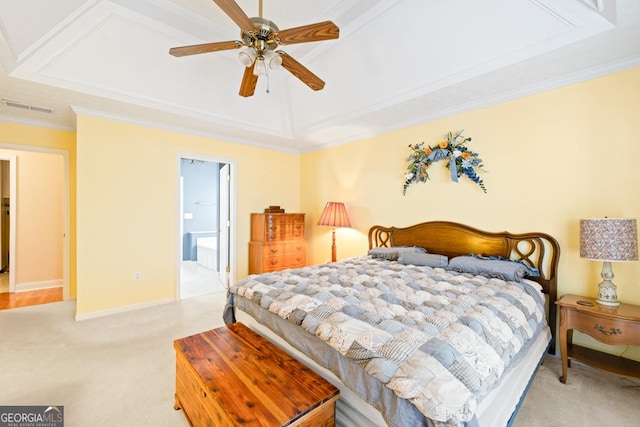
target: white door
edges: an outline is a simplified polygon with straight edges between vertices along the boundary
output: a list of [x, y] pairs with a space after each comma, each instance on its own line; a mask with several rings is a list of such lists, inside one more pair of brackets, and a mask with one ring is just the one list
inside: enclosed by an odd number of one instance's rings
[[220, 231], [219, 236], [219, 248], [220, 266], [219, 270], [220, 278], [225, 287], [228, 288], [230, 284], [229, 279], [230, 268], [229, 257], [230, 227], [230, 217], [229, 212], [230, 206], [229, 202], [230, 198], [230, 192], [229, 190], [231, 177], [229, 164], [225, 164], [220, 168], [219, 191], [219, 227]]

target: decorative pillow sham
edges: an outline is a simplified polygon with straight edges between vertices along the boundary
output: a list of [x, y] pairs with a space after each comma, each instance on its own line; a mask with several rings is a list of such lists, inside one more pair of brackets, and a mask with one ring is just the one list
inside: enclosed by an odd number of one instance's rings
[[401, 253], [426, 253], [426, 250], [420, 247], [415, 246], [411, 247], [401, 247], [379, 247], [373, 248], [367, 253], [374, 258], [396, 261]]
[[491, 259], [483, 259], [472, 256], [459, 256], [450, 260], [447, 268], [454, 271], [463, 272], [497, 278], [507, 281], [513, 281], [520, 282], [525, 276], [529, 275], [529, 269], [524, 265], [520, 263], [505, 260]]
[[540, 275], [539, 270], [526, 264], [523, 260], [513, 260], [505, 258], [501, 256], [498, 257], [494, 256], [485, 256], [478, 254], [470, 253], [469, 255], [480, 259], [487, 260], [500, 260], [519, 264], [523, 266], [527, 269], [527, 275], [533, 277], [539, 277]]
[[398, 262], [405, 265], [409, 265], [437, 267], [446, 267], [448, 264], [448, 257], [444, 255], [435, 254], [427, 253], [420, 253], [404, 252], [399, 254]]

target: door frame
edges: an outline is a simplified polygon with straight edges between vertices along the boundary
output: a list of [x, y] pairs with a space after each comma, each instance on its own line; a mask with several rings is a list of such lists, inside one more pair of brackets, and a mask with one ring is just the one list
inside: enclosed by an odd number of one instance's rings
[[[70, 173], [69, 152], [68, 150], [43, 147], [20, 145], [0, 142], [0, 149], [13, 151], [34, 152], [56, 155], [61, 155], [63, 160], [63, 185], [62, 194], [63, 236], [61, 236], [63, 248], [62, 261], [63, 300], [67, 300], [71, 298], [70, 293], [70, 219]], [[18, 162], [17, 155], [8, 154], [3, 156], [0, 152], [0, 157], [4, 160], [10, 160], [3, 157], [14, 156], [14, 160], [11, 164], [10, 169], [10, 195], [11, 199], [10, 214], [10, 269], [10, 292], [15, 292], [16, 245], [16, 232], [15, 228], [17, 197], [17, 174]]]
[[9, 219], [9, 293], [15, 293], [15, 272], [16, 264], [15, 260], [16, 248], [16, 227], [15, 220], [17, 200], [17, 187], [16, 183], [17, 175], [16, 163], [17, 157], [15, 154], [8, 154], [0, 153], [0, 161], [9, 161], [9, 196], [10, 200]]
[[[181, 300], [181, 269], [183, 244], [182, 228], [183, 215], [182, 198], [181, 159], [185, 158], [221, 164], [228, 164], [230, 168], [229, 197], [228, 205], [229, 207], [229, 272], [226, 273], [228, 283], [234, 283], [236, 276], [236, 243], [237, 239], [236, 186], [236, 175], [237, 163], [235, 159], [225, 158], [207, 155], [201, 153], [183, 152], [178, 152], [176, 159], [176, 165], [177, 169], [176, 178], [177, 203], [176, 210], [177, 231], [176, 266], [176, 291], [175, 296], [176, 300]], [[219, 270], [226, 267], [219, 266]]]

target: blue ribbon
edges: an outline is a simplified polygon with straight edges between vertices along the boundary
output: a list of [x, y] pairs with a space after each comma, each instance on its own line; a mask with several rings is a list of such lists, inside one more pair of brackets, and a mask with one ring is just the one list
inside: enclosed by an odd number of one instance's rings
[[454, 155], [448, 150], [439, 148], [432, 151], [427, 157], [430, 160], [434, 162], [444, 159], [448, 157], [450, 162], [449, 167], [452, 181], [458, 183], [458, 178], [455, 159]]
[[449, 153], [449, 150], [439, 148], [434, 150], [427, 156], [428, 159], [434, 161], [434, 162], [448, 157]]
[[456, 165], [455, 158], [452, 154], [450, 157], [450, 172], [452, 181], [456, 182], [457, 184], [458, 180]]

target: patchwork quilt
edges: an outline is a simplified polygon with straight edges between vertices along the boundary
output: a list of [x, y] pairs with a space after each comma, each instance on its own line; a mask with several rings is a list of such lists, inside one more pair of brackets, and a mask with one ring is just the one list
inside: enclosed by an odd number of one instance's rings
[[427, 417], [441, 425], [461, 425], [473, 419], [479, 401], [491, 390], [528, 342], [546, 325], [544, 299], [540, 289], [533, 281], [515, 282], [446, 270], [442, 268], [421, 267], [367, 257], [359, 257], [335, 263], [249, 276], [231, 287], [230, 293], [250, 300], [280, 317], [298, 325], [362, 367], [369, 374], [385, 384], [400, 398], [408, 399]]

